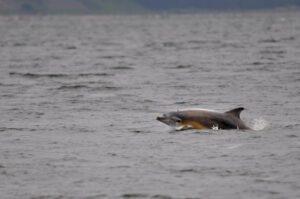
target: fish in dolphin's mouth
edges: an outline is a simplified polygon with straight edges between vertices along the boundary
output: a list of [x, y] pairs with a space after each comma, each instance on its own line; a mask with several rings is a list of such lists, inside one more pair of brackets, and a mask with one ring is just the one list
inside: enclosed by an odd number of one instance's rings
[[241, 107], [223, 113], [212, 110], [202, 109], [194, 109], [172, 112], [166, 113], [161, 116], [159, 116], [155, 119], [169, 126], [174, 127], [181, 130], [190, 129], [215, 129], [213, 130], [220, 129], [249, 129], [240, 118], [240, 112], [245, 109]]

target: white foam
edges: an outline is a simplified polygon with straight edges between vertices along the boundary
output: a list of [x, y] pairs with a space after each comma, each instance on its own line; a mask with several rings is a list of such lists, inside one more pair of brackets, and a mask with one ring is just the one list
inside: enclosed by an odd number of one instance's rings
[[264, 119], [262, 118], [255, 118], [257, 119], [253, 119], [250, 123], [250, 128], [257, 131], [263, 130], [269, 127], [270, 125], [270, 123]]

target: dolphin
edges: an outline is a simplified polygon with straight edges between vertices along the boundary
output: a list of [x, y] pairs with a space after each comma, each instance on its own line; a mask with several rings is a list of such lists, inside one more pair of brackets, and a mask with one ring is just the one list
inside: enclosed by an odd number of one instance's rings
[[224, 112], [219, 112], [214, 110], [200, 109], [180, 110], [182, 111], [171, 112], [163, 114], [161, 117], [157, 117], [157, 120], [165, 124], [176, 128], [176, 130], [197, 129], [212, 129], [216, 130], [223, 129], [221, 130], [237, 129], [246, 130], [251, 128], [246, 126], [244, 122], [240, 118], [240, 114], [244, 109], [243, 107], [239, 107], [228, 111], [223, 113]]

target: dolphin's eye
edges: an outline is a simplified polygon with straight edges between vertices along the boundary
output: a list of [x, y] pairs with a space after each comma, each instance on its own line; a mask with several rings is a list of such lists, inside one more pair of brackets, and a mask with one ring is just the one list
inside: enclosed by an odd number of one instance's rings
[[182, 122], [182, 120], [180, 118], [176, 117], [172, 117], [172, 119], [176, 122]]

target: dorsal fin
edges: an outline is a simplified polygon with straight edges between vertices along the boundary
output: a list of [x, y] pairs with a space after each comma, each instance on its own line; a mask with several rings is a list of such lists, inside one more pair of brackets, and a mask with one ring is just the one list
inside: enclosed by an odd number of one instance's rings
[[228, 114], [238, 118], [240, 118], [240, 114], [242, 110], [243, 112], [244, 108], [242, 107], [238, 107], [240, 108], [236, 108], [229, 111], [225, 112], [225, 114]]

